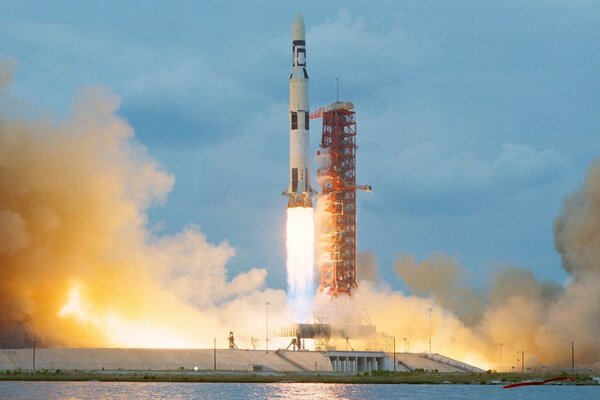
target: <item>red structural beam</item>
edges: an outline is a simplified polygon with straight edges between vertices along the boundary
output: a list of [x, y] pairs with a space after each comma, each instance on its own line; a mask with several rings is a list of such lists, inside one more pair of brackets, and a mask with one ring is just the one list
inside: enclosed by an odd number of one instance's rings
[[320, 238], [320, 246], [329, 255], [329, 259], [321, 260], [321, 283], [318, 291], [334, 296], [344, 293], [350, 295], [353, 288], [357, 287], [356, 276], [356, 189], [370, 190], [370, 186], [356, 186], [356, 131], [355, 112], [347, 109], [334, 109], [321, 112], [323, 120], [323, 127], [320, 151], [331, 156], [331, 165], [327, 168], [322, 168], [317, 171], [322, 183], [322, 195], [325, 199], [327, 206], [328, 215], [325, 229]]

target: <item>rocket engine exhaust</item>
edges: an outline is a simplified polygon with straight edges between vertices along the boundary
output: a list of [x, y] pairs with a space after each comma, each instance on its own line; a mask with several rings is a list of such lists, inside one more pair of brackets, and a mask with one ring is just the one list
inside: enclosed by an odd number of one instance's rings
[[311, 305], [315, 295], [314, 281], [314, 221], [312, 208], [295, 207], [287, 209], [286, 245], [287, 251], [287, 276], [288, 288], [287, 297], [293, 316], [297, 321], [304, 322], [310, 317]]

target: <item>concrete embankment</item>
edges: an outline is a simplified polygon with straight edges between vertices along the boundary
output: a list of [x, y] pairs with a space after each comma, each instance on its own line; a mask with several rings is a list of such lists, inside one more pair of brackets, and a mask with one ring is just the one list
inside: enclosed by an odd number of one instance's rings
[[[278, 371], [301, 372], [310, 371], [325, 372], [332, 371], [331, 362], [323, 353], [317, 352], [266, 351], [262, 350], [212, 349], [84, 349], [67, 348], [63, 349], [35, 349], [35, 370], [44, 370], [182, 370], [255, 371]], [[34, 370], [34, 358], [33, 349], [0, 349], [0, 370]]]

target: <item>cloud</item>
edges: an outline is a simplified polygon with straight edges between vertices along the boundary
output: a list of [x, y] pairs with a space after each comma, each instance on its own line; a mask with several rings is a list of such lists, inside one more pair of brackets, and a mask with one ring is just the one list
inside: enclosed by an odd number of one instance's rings
[[[307, 42], [309, 66], [309, 72], [314, 76], [320, 90], [314, 98], [333, 100], [335, 79], [340, 77], [340, 95], [355, 101], [371, 99], [378, 103], [376, 107], [382, 107], [380, 95], [384, 93], [385, 101], [392, 100], [387, 98], [397, 88], [406, 82], [408, 73], [424, 63], [435, 51], [435, 41], [428, 42], [407, 34], [400, 24], [385, 24], [385, 26], [377, 26], [370, 20], [364, 17], [354, 17], [349, 10], [343, 9], [333, 18], [319, 24], [310, 24], [307, 29]], [[402, 91], [397, 91], [393, 94], [398, 95]]]
[[447, 195], [478, 196], [488, 194], [513, 194], [521, 190], [545, 183], [559, 177], [568, 161], [567, 157], [553, 149], [535, 149], [528, 145], [504, 144], [495, 158], [487, 160], [473, 153], [461, 153], [448, 156], [449, 152], [441, 145], [427, 142], [423, 142], [400, 150], [396, 155], [388, 153], [389, 157], [385, 159], [384, 164], [390, 171], [385, 183], [409, 193], [413, 196], [432, 196]]
[[225, 115], [230, 111], [232, 106], [236, 109], [247, 107], [251, 99], [251, 95], [239, 80], [225, 75], [214, 69], [214, 65], [200, 58], [189, 58], [175, 59], [166, 58], [163, 63], [156, 65], [148, 71], [141, 72], [121, 84], [124, 95], [138, 106], [165, 103], [171, 104], [185, 110], [193, 105], [201, 115], [207, 112], [203, 117], [220, 120], [225, 120]]

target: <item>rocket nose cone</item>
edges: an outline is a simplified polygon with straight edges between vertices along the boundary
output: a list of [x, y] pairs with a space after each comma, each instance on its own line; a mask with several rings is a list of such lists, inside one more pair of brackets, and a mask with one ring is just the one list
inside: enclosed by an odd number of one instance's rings
[[300, 12], [298, 11], [294, 20], [292, 27], [292, 40], [304, 40], [305, 38], [305, 27], [303, 18]]
[[304, 25], [304, 21], [302, 15], [300, 11], [299, 10], [296, 14], [294, 22], [296, 24], [300, 24]]

